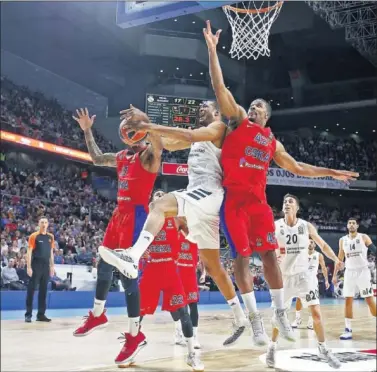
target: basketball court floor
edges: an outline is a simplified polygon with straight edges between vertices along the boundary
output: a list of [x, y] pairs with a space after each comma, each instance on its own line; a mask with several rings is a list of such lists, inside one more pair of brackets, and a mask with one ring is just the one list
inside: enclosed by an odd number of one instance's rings
[[[1, 371], [114, 371], [119, 369], [113, 362], [121, 346], [117, 337], [127, 330], [127, 319], [123, 308], [114, 308], [108, 310], [110, 324], [107, 328], [96, 331], [86, 337], [76, 338], [72, 336], [72, 331], [81, 323], [81, 317], [86, 314], [84, 309], [60, 310], [51, 310], [46, 314], [54, 319], [49, 324], [34, 322], [26, 325], [23, 320], [24, 311], [3, 311], [1, 325]], [[264, 348], [254, 347], [249, 332], [241, 337], [237, 344], [228, 348], [223, 347], [222, 343], [230, 332], [231, 315], [226, 305], [202, 305], [200, 309], [199, 335], [202, 346], [201, 355], [207, 371], [269, 371], [263, 361]], [[343, 310], [343, 300], [323, 300], [322, 310], [327, 332], [328, 344], [344, 363], [339, 371], [376, 371], [376, 321], [369, 313], [364, 301], [355, 301], [354, 312], [355, 319], [353, 323], [354, 335], [352, 341], [339, 341], [339, 335], [344, 329]], [[140, 371], [188, 371], [192, 370], [183, 362], [187, 348], [173, 345], [173, 335], [174, 327], [169, 313], [159, 312], [152, 317], [148, 317], [143, 320], [143, 328], [149, 344], [137, 355], [136, 365], [127, 369], [129, 372]], [[285, 371], [333, 371], [323, 361], [316, 357], [316, 341], [314, 332], [306, 329], [307, 311], [302, 310], [303, 328], [296, 331], [297, 336], [296, 344], [280, 340], [276, 368]], [[268, 304], [260, 304], [260, 308], [264, 316], [267, 329], [270, 335], [271, 328], [269, 320], [272, 312]], [[294, 319], [293, 310], [289, 318]]]

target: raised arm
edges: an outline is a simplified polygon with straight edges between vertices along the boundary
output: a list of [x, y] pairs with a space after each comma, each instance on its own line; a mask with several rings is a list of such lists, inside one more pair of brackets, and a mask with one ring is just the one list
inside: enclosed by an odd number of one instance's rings
[[[345, 256], [343, 248], [343, 239], [340, 239], [339, 242], [339, 247], [338, 258], [340, 262], [343, 262]], [[334, 285], [337, 283], [337, 276], [339, 270], [340, 270], [336, 265], [334, 268], [333, 277], [332, 281]]]
[[214, 142], [222, 138], [226, 129], [226, 125], [220, 121], [214, 122], [207, 126], [196, 129], [177, 128], [154, 124], [139, 119], [146, 117], [146, 114], [139, 109], [131, 106], [131, 108], [123, 111], [121, 111], [121, 119], [127, 118], [127, 124], [124, 126], [129, 130], [141, 130], [178, 141], [182, 141], [186, 143], [190, 143], [206, 141]]
[[73, 119], [78, 122], [80, 126], [84, 133], [85, 138], [88, 150], [94, 164], [98, 166], [116, 167], [116, 153], [102, 153], [95, 141], [91, 128], [94, 122], [96, 115], [90, 117], [87, 108], [83, 109], [77, 110], [76, 109], [77, 117], [73, 116]]
[[226, 88], [216, 48], [220, 37], [221, 30], [217, 30], [216, 35], [212, 33], [210, 21], [206, 21], [206, 28], [203, 29], [203, 33], [207, 44], [209, 56], [209, 63], [211, 80], [214, 91], [222, 114], [227, 117], [238, 122], [240, 122], [247, 117], [247, 113], [241, 106], [237, 104], [231, 92]]
[[333, 178], [341, 181], [348, 182], [352, 180], [356, 180], [360, 173], [350, 171], [342, 170], [337, 170], [321, 167], [310, 165], [305, 163], [297, 162], [292, 156], [288, 154], [283, 145], [277, 140], [277, 145], [276, 150], [274, 156], [274, 160], [280, 167], [300, 176], [316, 178], [317, 177], [324, 177], [329, 176]]

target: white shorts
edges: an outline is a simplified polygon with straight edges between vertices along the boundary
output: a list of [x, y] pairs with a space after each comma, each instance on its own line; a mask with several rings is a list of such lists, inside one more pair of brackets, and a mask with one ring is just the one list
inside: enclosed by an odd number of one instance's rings
[[348, 269], [346, 268], [344, 276], [343, 295], [345, 297], [354, 297], [357, 292], [357, 287], [360, 292], [360, 297], [364, 298], [373, 296], [373, 292], [371, 282], [371, 275], [370, 271], [368, 267], [360, 269]]
[[199, 249], [220, 249], [219, 225], [220, 221], [219, 214], [223, 199], [224, 193], [222, 188], [214, 190], [209, 190], [204, 187], [194, 189], [173, 191], [172, 194], [176, 197], [178, 205], [178, 217], [186, 217], [190, 240], [193, 240], [197, 244]]
[[[291, 306], [293, 298], [300, 298], [302, 302], [303, 307], [305, 308], [309, 306], [319, 305], [319, 300], [318, 281], [316, 277], [314, 278], [312, 274], [306, 272], [288, 276], [283, 276], [284, 300], [285, 309], [289, 309]], [[274, 307], [273, 303], [271, 307]]]

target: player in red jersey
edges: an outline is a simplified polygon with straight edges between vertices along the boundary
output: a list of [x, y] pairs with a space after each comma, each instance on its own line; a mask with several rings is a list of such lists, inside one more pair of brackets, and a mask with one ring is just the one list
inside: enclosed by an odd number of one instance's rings
[[[197, 278], [197, 272], [196, 270], [198, 262], [198, 246], [189, 240], [190, 238], [188, 229], [186, 219], [181, 217], [177, 217], [176, 221], [178, 225], [179, 233], [179, 250], [178, 261], [177, 263], [180, 277], [182, 281], [184, 290], [186, 294], [186, 300], [190, 310], [190, 315], [193, 327], [194, 341], [194, 349], [200, 349], [201, 347], [198, 338], [198, 323], [199, 319], [198, 308], [199, 294]], [[180, 334], [181, 329], [176, 321], [176, 343], [179, 344]]]
[[[187, 363], [195, 371], [203, 371], [204, 367], [199, 358], [199, 354], [195, 352], [193, 332], [193, 327], [190, 316], [188, 312], [185, 291], [177, 267], [177, 261], [179, 253], [180, 244], [178, 234], [178, 229], [174, 218], [166, 218], [164, 225], [151, 244], [148, 249], [148, 257], [144, 265], [140, 280], [140, 292], [141, 316], [150, 315], [154, 314], [158, 304], [161, 291], [163, 296], [162, 310], [171, 312], [174, 320], [180, 322], [182, 331], [188, 348]], [[152, 202], [164, 196], [164, 191], [158, 190], [154, 192]]]
[[[162, 148], [161, 138], [157, 136], [148, 136], [149, 145], [147, 147], [144, 141], [139, 143], [131, 148], [115, 153], [102, 153], [95, 142], [91, 128], [94, 122], [95, 116], [90, 117], [87, 109], [80, 109], [74, 118], [79, 124], [84, 133], [89, 153], [95, 165], [112, 167], [116, 168], [118, 177], [118, 193], [117, 197], [118, 205], [114, 211], [105, 233], [103, 246], [115, 251], [121, 247], [128, 247], [137, 239], [147, 217], [149, 200], [161, 162]], [[129, 321], [129, 330], [124, 334], [125, 344], [115, 361], [118, 364], [126, 365], [131, 363], [136, 354], [146, 343], [145, 336], [140, 330], [140, 309], [139, 290], [137, 280], [132, 280], [121, 275], [122, 284], [125, 290], [125, 294]], [[86, 336], [94, 330], [105, 326], [109, 323], [104, 310], [107, 295], [112, 281], [113, 267], [100, 258], [97, 270], [96, 292], [93, 309], [85, 318], [85, 322], [74, 332], [74, 336]], [[123, 120], [121, 126], [126, 124]]]
[[318, 167], [298, 162], [289, 155], [282, 144], [274, 138], [270, 128], [265, 128], [271, 115], [271, 107], [264, 99], [257, 99], [251, 102], [248, 112], [237, 104], [232, 94], [225, 86], [216, 49], [221, 31], [213, 35], [210, 24], [207, 20], [207, 26], [203, 31], [208, 49], [211, 80], [220, 108], [221, 113], [231, 120], [222, 149], [221, 161], [224, 173], [223, 182], [225, 193], [221, 214], [222, 227], [235, 258], [234, 268], [236, 283], [243, 296], [246, 307], [254, 311], [256, 307], [253, 291], [253, 280], [249, 267], [249, 257], [253, 251], [257, 251], [262, 259], [265, 277], [270, 287], [271, 296], [276, 308], [276, 315], [281, 333], [288, 339], [293, 340], [293, 332], [284, 310], [284, 302], [282, 277], [275, 253], [277, 243], [274, 232], [274, 220], [272, 211], [267, 203], [265, 190], [269, 165], [272, 159], [281, 167], [297, 175], [308, 177], [322, 177], [329, 176], [335, 179], [347, 182], [358, 177], [358, 173], [346, 171], [342, 171]]

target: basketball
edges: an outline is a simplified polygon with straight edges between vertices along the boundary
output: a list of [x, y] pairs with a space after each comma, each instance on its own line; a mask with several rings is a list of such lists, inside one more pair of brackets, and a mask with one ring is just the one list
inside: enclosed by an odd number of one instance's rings
[[[123, 120], [120, 125], [119, 130], [119, 134], [122, 141], [126, 144], [130, 146], [132, 146], [145, 139], [148, 133], [145, 131], [127, 131], [127, 129], [125, 125], [127, 121], [128, 120]], [[147, 116], [145, 114], [145, 117], [141, 117], [137, 116], [135, 121], [144, 120], [142, 121], [147, 121], [149, 120]]]

